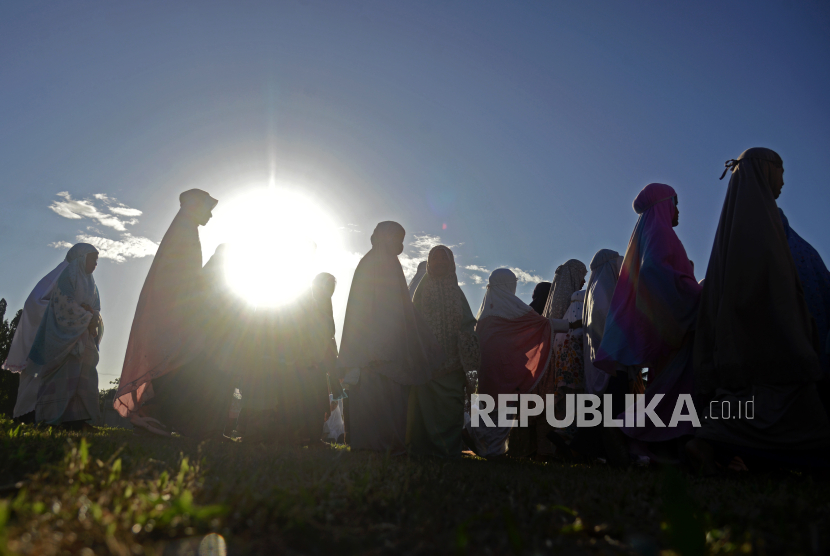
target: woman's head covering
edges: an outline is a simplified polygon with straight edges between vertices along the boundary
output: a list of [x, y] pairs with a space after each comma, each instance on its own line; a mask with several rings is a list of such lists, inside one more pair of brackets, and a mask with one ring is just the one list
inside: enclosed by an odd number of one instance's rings
[[396, 222], [390, 221], [384, 221], [377, 225], [371, 237], [372, 248], [383, 249], [395, 255], [399, 255], [403, 250], [403, 242], [405, 235], [405, 231], [403, 227]]
[[180, 194], [180, 204], [182, 208], [203, 208], [208, 210], [212, 210], [218, 204], [218, 200], [214, 199], [205, 191], [198, 189], [191, 189]]
[[548, 318], [562, 319], [571, 302], [571, 295], [580, 289], [587, 273], [587, 269], [581, 261], [575, 259], [571, 259], [556, 269], [555, 275], [550, 295], [549, 294], [543, 315]]
[[[723, 179], [728, 171], [737, 171], [741, 160], [750, 163], [762, 170], [758, 173], [763, 175], [768, 178], [767, 174], [768, 170], [764, 167], [766, 163], [779, 168], [783, 167], [783, 159], [774, 151], [767, 148], [756, 147], [745, 150], [737, 159], [731, 159], [726, 161], [724, 170], [720, 178]], [[764, 180], [768, 182], [767, 184], [771, 191], [772, 185], [768, 179]]]
[[327, 339], [333, 338], [336, 332], [333, 315], [332, 297], [336, 287], [336, 279], [332, 274], [323, 272], [318, 274], [312, 281], [312, 286], [311, 291], [314, 303], [322, 315], [321, 323], [326, 327], [326, 333]]
[[[815, 320], [817, 327], [819, 339], [823, 339], [827, 337], [830, 330], [830, 273], [818, 252], [805, 240], [791, 228], [783, 210], [779, 209], [790, 249], [803, 290], [808, 309]], [[825, 375], [830, 374], [830, 358], [825, 350], [819, 350], [819, 355]]]
[[67, 262], [74, 263], [78, 266], [83, 269], [83, 273], [89, 275], [85, 270], [86, 256], [90, 254], [99, 254], [99, 251], [93, 245], [86, 243], [78, 243], [71, 248], [66, 257]]
[[312, 284], [312, 294], [316, 303], [325, 314], [333, 319], [332, 297], [336, 287], [337, 280], [332, 274], [323, 272], [314, 277]]
[[[52, 293], [62, 272], [72, 262], [79, 258], [83, 258], [85, 264], [85, 255], [93, 251], [97, 252], [94, 247], [86, 243], [78, 243], [69, 249], [64, 260], [37, 283], [25, 301], [22, 315], [13, 338], [11, 347], [2, 368], [17, 373], [22, 372], [26, 367], [29, 354], [41, 321], [49, 305]], [[19, 411], [19, 407], [15, 406], [14, 418], [34, 410], [35, 398], [29, 397], [33, 402]]]
[[517, 286], [517, 277], [510, 269], [502, 268], [492, 272], [489, 278], [486, 292], [477, 316], [478, 321], [491, 316], [512, 319], [520, 317], [533, 310], [530, 306], [521, 301], [515, 294]]
[[78, 243], [69, 249], [65, 258], [65, 262], [71, 262], [81, 257], [85, 258], [87, 254], [94, 253], [99, 253], [97, 249], [90, 244], [86, 243]]
[[426, 274], [427, 270], [427, 261], [421, 261], [417, 268], [416, 273], [410, 282], [408, 288], [410, 295], [410, 297], [414, 297], [415, 292], [419, 284], [423, 278]]
[[532, 302], [529, 304], [540, 316], [543, 312], [552, 286], [551, 282], [540, 282], [535, 286], [532, 296]]
[[338, 367], [345, 368], [359, 368], [383, 375], [402, 385], [425, 384], [445, 361], [442, 350], [422, 316], [416, 311], [409, 296], [405, 277], [397, 256], [403, 249], [404, 229], [396, 222], [382, 222], [376, 228], [372, 236], [373, 247], [361, 260], [354, 274], [345, 316]]
[[616, 250], [602, 249], [595, 254], [590, 264], [591, 274], [586, 287], [582, 319], [583, 323], [584, 337], [585, 386], [588, 393], [595, 394], [604, 393], [610, 377], [608, 373], [596, 368], [593, 364], [603, 337], [607, 316], [618, 280], [623, 260]]
[[653, 183], [646, 186], [634, 200], [633, 209], [640, 215], [628, 245], [623, 264], [607, 316], [602, 340], [594, 362], [595, 366], [610, 373], [615, 372], [617, 365], [659, 367], [666, 357], [681, 346], [685, 336], [694, 326], [700, 290], [685, 250], [672, 225], [677, 210], [675, 204], [676, 191], [666, 184]]
[[99, 252], [93, 245], [85, 243], [78, 243], [71, 250], [72, 258], [58, 282], [58, 287], [60, 287], [62, 279], [71, 281], [75, 294], [78, 303], [86, 303], [92, 305], [89, 300], [95, 300], [98, 296], [98, 290], [93, 275], [86, 270], [86, 263], [87, 255], [92, 254], [98, 254]]
[[476, 320], [473, 316], [465, 295], [459, 287], [453, 253], [447, 246], [440, 245], [432, 248], [429, 254], [429, 260], [433, 260], [442, 253], [447, 256], [451, 267], [447, 273], [439, 277], [428, 267], [427, 273], [421, 281], [413, 298], [413, 305], [425, 319], [434, 335], [443, 349], [447, 358], [440, 370], [434, 374], [434, 379], [453, 371], [472, 371], [478, 369], [480, 358], [478, 342], [474, 332]]
[[611, 263], [616, 267], [618, 276], [621, 269], [622, 258], [617, 251], [609, 249], [600, 249], [593, 257], [590, 263], [590, 269], [592, 273], [591, 278], [594, 278], [594, 272], [603, 268], [606, 264]]
[[333, 275], [329, 273], [324, 272], [319, 274], [313, 279], [312, 284], [315, 290], [315, 294], [323, 295], [330, 300], [334, 293], [337, 281]]
[[742, 153], [736, 161], [726, 163], [733, 170], [720, 218], [704, 282], [694, 347], [696, 386], [701, 392], [710, 392], [719, 387], [738, 389], [754, 384], [775, 384], [816, 381], [822, 376], [817, 351], [819, 342], [816, 328], [804, 298], [804, 294], [772, 189], [771, 169], [782, 164], [779, 156], [769, 149], [753, 148]]
[[442, 254], [447, 257], [448, 260], [451, 267], [448, 274], [455, 278], [457, 283], [456, 268], [453, 252], [447, 247], [443, 245], [439, 245], [432, 248], [429, 253], [427, 263], [427, 273], [436, 279], [435, 273], [431, 268], [429, 262]]

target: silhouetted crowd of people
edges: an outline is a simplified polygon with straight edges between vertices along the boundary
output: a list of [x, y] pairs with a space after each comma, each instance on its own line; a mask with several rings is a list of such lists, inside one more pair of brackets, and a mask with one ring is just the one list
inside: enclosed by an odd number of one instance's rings
[[[337, 279], [320, 273], [295, 302], [275, 308], [255, 308], [237, 298], [225, 281], [226, 248], [223, 244], [203, 268], [198, 226], [207, 224], [218, 201], [199, 189], [181, 193], [181, 208], [161, 242], [138, 300], [114, 407], [139, 433], [223, 439], [235, 428], [243, 441], [322, 446], [321, 440], [348, 443], [352, 449], [455, 458], [466, 449], [486, 458], [510, 457], [601, 459], [620, 467], [635, 461], [686, 461], [701, 472], [782, 465], [827, 468], [830, 431], [828, 413], [830, 370], [830, 274], [818, 253], [794, 231], [776, 202], [784, 183], [782, 158], [767, 148], [751, 148], [726, 164], [732, 172], [705, 277], [699, 281], [675, 228], [679, 221], [679, 194], [671, 185], [649, 183], [632, 204], [639, 217], [624, 254], [602, 248], [587, 265], [573, 258], [558, 267], [551, 283], [537, 284], [529, 305], [516, 297], [517, 276], [506, 267], [492, 271], [477, 315], [459, 286], [453, 252], [442, 244], [433, 248], [408, 285], [398, 257], [404, 249], [405, 229], [395, 222], [380, 222], [371, 237], [372, 246], [355, 269], [338, 348], [331, 302]], [[93, 275], [99, 251], [89, 244], [76, 244], [61, 264], [41, 280], [29, 296], [4, 369], [21, 373], [15, 417], [83, 429], [98, 416], [97, 377], [98, 348], [104, 332], [100, 299]], [[545, 414], [517, 412], [517, 421], [528, 426], [474, 426], [469, 414], [478, 408], [471, 395], [536, 394], [547, 403], [546, 412], [568, 426], [553, 427]], [[567, 418], [573, 411], [573, 393], [600, 396], [602, 412], [621, 418], [621, 426], [579, 427]], [[692, 396], [701, 426], [688, 419], [665, 427], [652, 420], [634, 424], [632, 394], [640, 394], [658, 420], [668, 425], [680, 396]], [[242, 393], [242, 412], [228, 423], [234, 390]], [[740, 407], [752, 407], [752, 414], [733, 415]]]

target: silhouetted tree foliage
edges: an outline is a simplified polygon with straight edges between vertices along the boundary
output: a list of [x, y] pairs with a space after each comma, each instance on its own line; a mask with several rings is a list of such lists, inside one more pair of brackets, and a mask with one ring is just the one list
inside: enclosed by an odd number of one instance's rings
[[[19, 374], [0, 370], [0, 414], [11, 416], [13, 411], [16, 400], [19, 382]], [[0, 299], [0, 362], [5, 362], [9, 352], [14, 334], [21, 318], [22, 310], [18, 310], [14, 317], [10, 321], [5, 319], [5, 315], [7, 307], [7, 303], [5, 299]]]
[[112, 408], [114, 397], [120, 381], [120, 378], [116, 378], [110, 381], [109, 385], [114, 385], [107, 389], [99, 390], [99, 404], [102, 416], [106, 408]]

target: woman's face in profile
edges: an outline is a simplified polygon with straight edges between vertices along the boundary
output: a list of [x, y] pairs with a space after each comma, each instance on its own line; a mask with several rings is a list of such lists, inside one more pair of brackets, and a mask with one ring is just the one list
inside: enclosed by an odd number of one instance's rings
[[780, 167], [775, 166], [774, 164], [770, 164], [770, 182], [773, 195], [775, 199], [778, 199], [781, 193], [784, 183], [784, 177], [783, 179], [784, 170], [783, 165]]
[[85, 266], [85, 270], [87, 274], [92, 274], [97, 266], [97, 262], [99, 257], [98, 253], [90, 253], [86, 255]]
[[395, 256], [399, 255], [403, 252], [404, 248], [403, 242], [397, 242], [397, 240], [385, 241], [377, 246], [387, 253]]
[[672, 223], [672, 227], [677, 227], [679, 224], [679, 203], [678, 198], [676, 195], [674, 199], [673, 212]]

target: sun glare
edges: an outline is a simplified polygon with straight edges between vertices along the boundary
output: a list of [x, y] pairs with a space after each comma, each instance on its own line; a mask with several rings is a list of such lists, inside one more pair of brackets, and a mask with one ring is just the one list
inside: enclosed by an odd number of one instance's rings
[[290, 189], [276, 186], [269, 186], [254, 189], [226, 202], [221, 201], [214, 211], [214, 218], [204, 230], [208, 244], [228, 243], [228, 253], [225, 272], [230, 288], [254, 306], [279, 306], [294, 299], [307, 288], [315, 275], [330, 266], [328, 259], [339, 250], [339, 235], [329, 215], [310, 199]]

